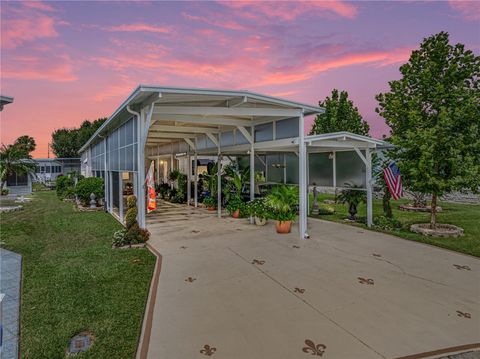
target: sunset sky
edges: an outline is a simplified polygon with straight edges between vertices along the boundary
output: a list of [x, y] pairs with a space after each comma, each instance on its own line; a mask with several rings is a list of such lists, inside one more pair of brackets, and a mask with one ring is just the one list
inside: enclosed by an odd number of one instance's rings
[[389, 130], [374, 111], [376, 104], [374, 95], [388, 89], [388, 81], [399, 78], [398, 68], [425, 37], [443, 30], [450, 33], [452, 42], [461, 42], [478, 54], [480, 49], [480, 2], [438, 1], [414, 2], [345, 2], [339, 1], [317, 2], [263, 2], [253, 1], [231, 2], [81, 2], [9, 2], [1, 1], [1, 93], [16, 99], [1, 112], [1, 143], [9, 143], [19, 136], [27, 134], [35, 138], [38, 145], [33, 157], [46, 157], [48, 143], [55, 128], [78, 126], [83, 120], [109, 116], [138, 84], [229, 89], [244, 89], [313, 104], [329, 95], [333, 88], [347, 90], [363, 116], [370, 124], [372, 137], [380, 137]]

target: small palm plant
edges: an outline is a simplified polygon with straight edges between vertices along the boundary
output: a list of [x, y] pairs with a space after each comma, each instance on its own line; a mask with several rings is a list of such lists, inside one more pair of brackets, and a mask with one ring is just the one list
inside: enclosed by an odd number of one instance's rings
[[267, 204], [271, 209], [271, 217], [276, 220], [277, 233], [289, 233], [291, 228], [292, 221], [296, 218], [299, 195], [298, 187], [282, 185], [273, 187], [271, 192], [267, 197]]
[[353, 221], [356, 220], [357, 208], [358, 204], [366, 202], [366, 195], [364, 191], [357, 186], [353, 186], [352, 189], [343, 190], [338, 197], [338, 202], [348, 204], [349, 208], [348, 210], [350, 215], [348, 219]]

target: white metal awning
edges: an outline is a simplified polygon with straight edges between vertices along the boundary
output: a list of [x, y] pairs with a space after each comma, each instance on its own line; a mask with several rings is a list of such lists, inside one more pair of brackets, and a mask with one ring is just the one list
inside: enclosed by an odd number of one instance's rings
[[322, 113], [322, 108], [288, 100], [243, 90], [223, 90], [201, 89], [152, 86], [140, 85], [132, 93], [87, 142], [79, 151], [82, 152], [103, 135], [123, 121], [131, 117], [132, 111], [138, 112], [148, 107], [149, 130], [146, 144], [176, 142], [184, 138], [193, 138], [200, 133], [213, 135], [220, 130], [240, 129], [248, 127], [275, 120], [297, 117], [301, 114], [307, 116]]

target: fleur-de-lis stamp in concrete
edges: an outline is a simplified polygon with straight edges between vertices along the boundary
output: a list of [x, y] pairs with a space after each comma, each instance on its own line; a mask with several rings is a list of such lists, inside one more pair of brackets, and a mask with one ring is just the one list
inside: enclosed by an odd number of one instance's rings
[[471, 319], [471, 314], [466, 312], [463, 312], [458, 310], [456, 311], [457, 315], [457, 316], [469, 319]]
[[454, 267], [459, 270], [469, 270], [470, 272], [471, 268], [469, 266], [465, 265], [463, 265], [453, 264]]
[[373, 252], [372, 256], [377, 257], [382, 257], [380, 254], [374, 253]]
[[306, 289], [295, 287], [294, 292], [302, 294], [306, 291], [304, 290]]
[[180, 249], [187, 249], [187, 247], [185, 246], [181, 246]]
[[362, 284], [370, 285], [374, 285], [374, 280], [370, 278], [367, 278], [359, 277], [357, 278], [359, 283]]
[[308, 353], [314, 356], [323, 356], [324, 352], [325, 352], [326, 346], [323, 344], [319, 344], [315, 345], [313, 341], [312, 341], [308, 339], [304, 341], [306, 346], [301, 350], [305, 353]]
[[259, 260], [255, 259], [250, 263], [258, 265], [262, 265], [265, 264], [265, 260]]
[[197, 279], [195, 278], [189, 277], [185, 279], [186, 282], [190, 282], [191, 283], [195, 281]]
[[208, 356], [212, 356], [217, 350], [217, 348], [213, 347], [209, 346], [211, 345], [205, 344], [207, 345], [204, 345], [203, 349], [200, 350], [200, 353], [205, 355]]
[[292, 247], [296, 249], [299, 249], [301, 247], [297, 245], [293, 245]]

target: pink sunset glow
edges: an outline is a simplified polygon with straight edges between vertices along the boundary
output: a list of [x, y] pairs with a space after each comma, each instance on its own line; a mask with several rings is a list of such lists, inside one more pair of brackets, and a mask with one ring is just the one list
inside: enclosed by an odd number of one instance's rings
[[399, 77], [398, 68], [425, 37], [441, 31], [449, 31], [452, 42], [461, 42], [477, 53], [480, 47], [479, 32], [480, 9], [477, 2], [460, 1], [438, 2], [361, 2], [329, 1], [263, 2], [259, 1], [177, 2], [1, 2], [1, 93], [16, 99], [1, 112], [1, 143], [10, 143], [20, 135], [29, 134], [38, 142], [34, 157], [46, 157], [51, 134], [56, 128], [78, 126], [83, 120], [109, 116], [138, 84], [230, 89], [244, 89], [313, 104], [329, 95], [333, 88], [347, 90], [363, 116], [370, 124], [372, 137], [380, 137], [389, 131], [383, 120], [375, 114], [375, 94], [388, 89], [388, 81]]

